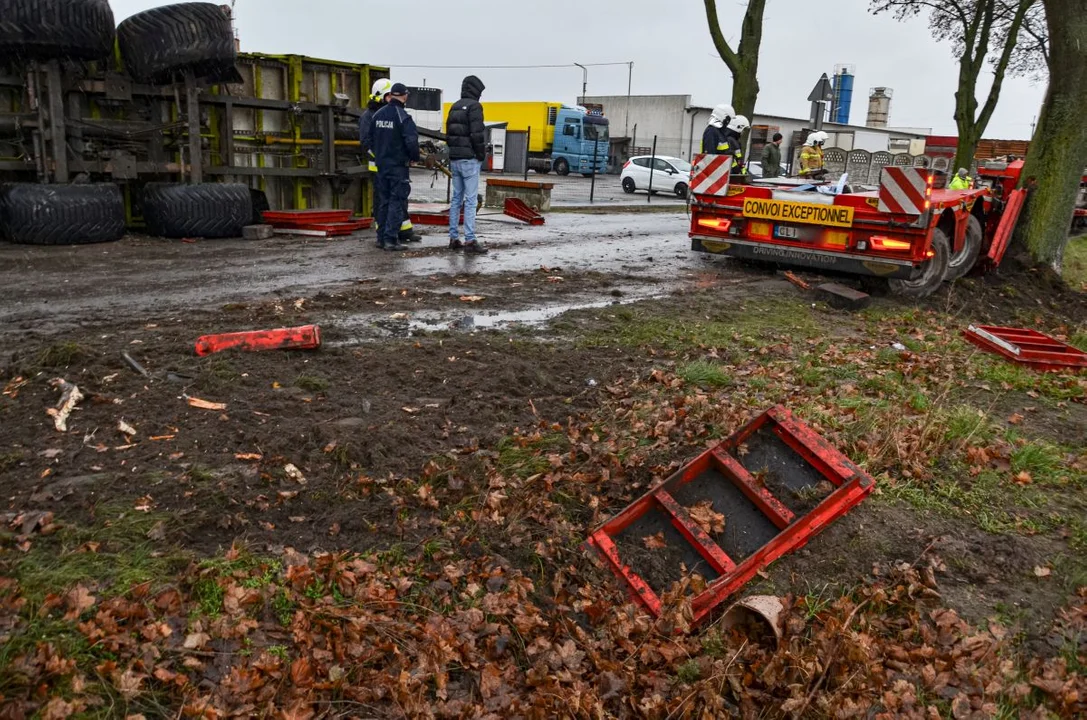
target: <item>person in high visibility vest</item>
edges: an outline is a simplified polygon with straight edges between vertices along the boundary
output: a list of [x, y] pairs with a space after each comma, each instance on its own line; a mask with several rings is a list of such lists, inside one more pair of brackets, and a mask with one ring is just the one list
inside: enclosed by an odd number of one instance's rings
[[[379, 220], [387, 215], [387, 206], [383, 205], [376, 178], [379, 169], [375, 161], [371, 145], [373, 129], [373, 116], [387, 104], [393, 82], [388, 79], [379, 79], [372, 85], [372, 94], [366, 110], [359, 118], [360, 134], [360, 144], [364, 155], [368, 160], [368, 169], [371, 174], [374, 187], [375, 228], [381, 238]], [[398, 237], [400, 242], [422, 242], [422, 235], [414, 231], [406, 201], [401, 213], [405, 219], [401, 224]], [[382, 243], [378, 242], [377, 246], [382, 248]]]
[[359, 118], [360, 144], [363, 155], [367, 159], [371, 185], [374, 189], [374, 209], [375, 227], [378, 231], [378, 247], [384, 247], [380, 241], [380, 229], [378, 223], [387, 215], [387, 207], [384, 203], [377, 180], [378, 167], [375, 161], [372, 145], [373, 125], [374, 116], [388, 102], [388, 96], [393, 84], [390, 79], [379, 79], [372, 85], [372, 93], [366, 109]]
[[973, 178], [968, 175], [968, 170], [964, 168], [960, 168], [955, 176], [950, 183], [948, 187], [951, 190], [966, 190], [971, 188], [973, 184]]
[[725, 135], [725, 128], [732, 120], [736, 113], [733, 107], [727, 104], [720, 104], [713, 109], [702, 139], [701, 150], [702, 154], [727, 154], [727, 139]]
[[824, 165], [823, 147], [829, 138], [829, 134], [820, 131], [809, 134], [807, 141], [801, 150], [799, 177], [809, 179], [821, 179], [827, 174]]
[[750, 123], [746, 117], [741, 115], [732, 118], [724, 130], [724, 142], [719, 146], [721, 154], [727, 154], [732, 156], [733, 162], [731, 173], [738, 175], [747, 175], [747, 170], [744, 158], [742, 139], [742, 134], [750, 127]]

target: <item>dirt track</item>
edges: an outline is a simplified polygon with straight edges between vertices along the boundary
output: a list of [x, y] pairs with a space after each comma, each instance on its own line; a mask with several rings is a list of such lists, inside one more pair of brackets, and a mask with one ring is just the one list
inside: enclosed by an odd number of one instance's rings
[[31, 248], [0, 244], [0, 281], [4, 289], [0, 312], [0, 336], [29, 330], [35, 333], [56, 333], [81, 323], [96, 323], [219, 307], [226, 303], [273, 297], [301, 297], [375, 277], [383, 285], [402, 286], [434, 275], [493, 275], [531, 271], [543, 267], [626, 276], [636, 285], [654, 285], [664, 294], [678, 287], [688, 274], [714, 267], [712, 262], [688, 252], [683, 214], [663, 214], [591, 216], [554, 213], [544, 227], [532, 228], [501, 217], [481, 224], [481, 238], [494, 248], [488, 256], [476, 257], [445, 251], [445, 228], [425, 228], [428, 238], [411, 252], [396, 254], [383, 253], [371, 246], [372, 232], [349, 239], [318, 240], [281, 237], [261, 244], [235, 240], [187, 243], [132, 236], [117, 244], [68, 248]]

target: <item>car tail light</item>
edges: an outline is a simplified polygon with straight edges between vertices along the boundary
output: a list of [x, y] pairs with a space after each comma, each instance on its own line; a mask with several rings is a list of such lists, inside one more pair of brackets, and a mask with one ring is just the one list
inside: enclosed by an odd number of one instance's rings
[[896, 252], [909, 251], [912, 247], [912, 243], [908, 241], [896, 239], [884, 236], [874, 236], [870, 238], [872, 249]]
[[623, 170], [625, 170], [631, 165], [632, 161], [631, 160], [627, 160], [629, 161], [626, 161], [623, 167]]
[[716, 218], [702, 218], [698, 220], [698, 225], [701, 227], [709, 228], [717, 230], [721, 232], [728, 232], [731, 226], [731, 220]]

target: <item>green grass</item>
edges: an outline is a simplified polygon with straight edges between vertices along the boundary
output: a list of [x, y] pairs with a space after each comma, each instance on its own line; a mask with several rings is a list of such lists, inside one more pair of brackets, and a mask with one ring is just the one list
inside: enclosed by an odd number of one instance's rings
[[1063, 261], [1062, 272], [1063, 279], [1072, 289], [1079, 290], [1087, 284], [1087, 236], [1082, 236], [1071, 240], [1066, 247]]
[[725, 387], [732, 384], [732, 379], [719, 364], [703, 360], [698, 360], [682, 366], [677, 370], [677, 375], [690, 384], [701, 387], [716, 388]]
[[[49, 593], [62, 593], [80, 583], [94, 586], [96, 597], [122, 594], [139, 584], [169, 577], [188, 562], [188, 556], [178, 551], [166, 550], [147, 539], [147, 533], [161, 520], [170, 520], [152, 513], [137, 512], [128, 508], [100, 507], [96, 513], [104, 521], [92, 528], [66, 526], [55, 535], [36, 539], [30, 550], [15, 567], [15, 575], [29, 604], [36, 607]], [[85, 543], [97, 543], [97, 552], [88, 552]]]
[[1026, 472], [1030, 473], [1034, 483], [1057, 483], [1065, 470], [1064, 461], [1064, 453], [1054, 446], [1036, 441], [1018, 448], [1011, 453], [1012, 473]]
[[327, 391], [331, 384], [326, 379], [314, 376], [306, 375], [300, 375], [295, 382], [296, 386], [306, 391], [315, 393]]
[[77, 343], [68, 341], [54, 344], [41, 352], [38, 358], [38, 364], [44, 368], [66, 368], [94, 356], [91, 352]]
[[946, 415], [944, 420], [945, 428], [945, 438], [950, 442], [956, 442], [969, 441], [983, 444], [992, 440], [994, 436], [993, 428], [984, 413], [971, 406], [962, 405], [951, 409]]
[[526, 478], [546, 471], [551, 467], [546, 455], [554, 453], [560, 453], [566, 450], [568, 442], [563, 435], [546, 435], [538, 440], [529, 441], [510, 437], [504, 438], [499, 441], [497, 466], [502, 473]]
[[702, 348], [734, 348], [745, 352], [772, 342], [788, 343], [818, 336], [820, 323], [814, 316], [810, 306], [795, 298], [759, 298], [739, 304], [734, 303], [717, 308], [711, 299], [704, 297], [704, 311], [698, 304], [700, 299], [696, 296], [692, 298], [692, 310], [688, 317], [678, 318], [671, 314], [658, 314], [651, 305], [633, 305], [612, 314], [615, 318], [602, 327], [591, 330], [582, 337], [581, 344], [591, 346], [659, 347], [671, 350], [686, 351]]
[[682, 683], [689, 684], [698, 681], [701, 677], [701, 669], [697, 660], [691, 659], [680, 665], [677, 669], [677, 680]]

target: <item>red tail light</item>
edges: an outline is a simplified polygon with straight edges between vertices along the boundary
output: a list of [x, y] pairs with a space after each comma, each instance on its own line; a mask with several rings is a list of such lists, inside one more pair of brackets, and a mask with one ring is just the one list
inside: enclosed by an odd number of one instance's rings
[[728, 232], [731, 226], [731, 220], [716, 218], [702, 218], [698, 220], [698, 225], [702, 227], [714, 229], [721, 232]]
[[910, 250], [912, 247], [912, 243], [908, 241], [891, 238], [883, 236], [874, 236], [870, 238], [872, 248], [877, 250], [892, 251], [897, 252]]
[[627, 160], [629, 161], [626, 161], [623, 167], [623, 170], [625, 170], [631, 165], [632, 161], [631, 160]]

